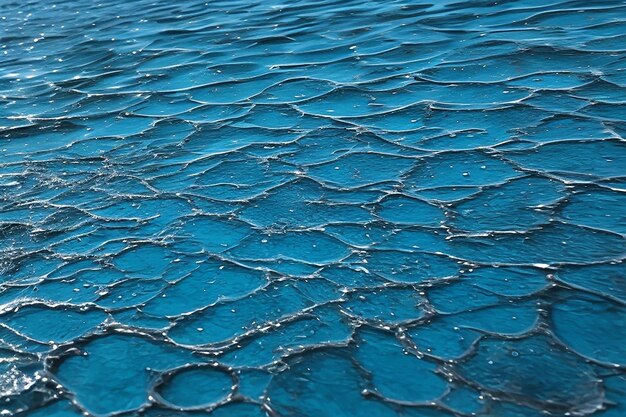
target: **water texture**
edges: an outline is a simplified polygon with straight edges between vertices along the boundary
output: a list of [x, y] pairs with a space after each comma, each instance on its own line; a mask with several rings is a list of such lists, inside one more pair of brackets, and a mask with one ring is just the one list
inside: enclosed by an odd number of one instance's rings
[[626, 60], [626, 3], [620, 0], [407, 1], [320, 0], [124, 1], [19, 1], [0, 1], [0, 415], [38, 417], [120, 416], [173, 417], [326, 417], [453, 417], [626, 416]]

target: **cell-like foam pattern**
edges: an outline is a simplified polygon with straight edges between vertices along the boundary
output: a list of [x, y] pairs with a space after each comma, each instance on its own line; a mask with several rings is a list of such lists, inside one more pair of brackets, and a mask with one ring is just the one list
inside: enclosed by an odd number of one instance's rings
[[168, 1], [9, 0], [0, 2], [0, 415], [27, 417], [459, 417], [626, 417], [626, 3], [618, 0], [433, 0], [429, 2], [401, 0], [254, 0]]

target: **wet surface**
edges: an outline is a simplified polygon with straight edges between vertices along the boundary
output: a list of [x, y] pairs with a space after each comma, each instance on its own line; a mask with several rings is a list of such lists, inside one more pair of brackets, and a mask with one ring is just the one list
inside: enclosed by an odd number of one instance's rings
[[445, 417], [626, 416], [626, 264], [626, 144], [626, 5], [619, 1], [402, 2], [325, 1], [109, 2], [101, 4], [81, 0], [2, 2], [0, 14], [0, 414], [35, 417], [112, 416], [182, 417], [187, 416], [400, 416]]

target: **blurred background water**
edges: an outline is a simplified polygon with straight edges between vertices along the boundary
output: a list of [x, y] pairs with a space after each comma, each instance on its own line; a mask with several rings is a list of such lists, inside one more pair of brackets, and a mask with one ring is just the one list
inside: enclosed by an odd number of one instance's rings
[[270, 1], [12, 1], [0, 3], [0, 415], [39, 417], [118, 416], [178, 417], [327, 416], [506, 417], [573, 416], [626, 417], [626, 240], [626, 3], [617, 0], [415, 1], [312, 0]]

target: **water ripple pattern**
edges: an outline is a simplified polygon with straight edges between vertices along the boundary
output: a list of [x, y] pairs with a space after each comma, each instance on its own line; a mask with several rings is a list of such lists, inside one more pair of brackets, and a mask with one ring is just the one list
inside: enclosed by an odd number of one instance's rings
[[0, 3], [0, 415], [32, 417], [459, 417], [626, 416], [626, 3], [619, 0], [438, 0], [431, 3], [401, 0], [261, 0], [171, 1], [6, 0]]

